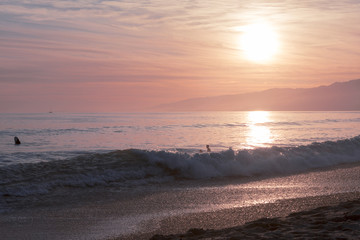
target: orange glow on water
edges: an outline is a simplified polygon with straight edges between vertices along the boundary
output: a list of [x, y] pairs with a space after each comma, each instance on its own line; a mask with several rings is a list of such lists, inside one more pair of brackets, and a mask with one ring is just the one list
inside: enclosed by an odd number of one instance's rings
[[259, 147], [266, 146], [266, 144], [274, 142], [273, 141], [273, 139], [272, 134], [269, 127], [262, 125], [258, 125], [270, 121], [270, 113], [265, 111], [254, 111], [252, 112], [248, 112], [247, 118], [249, 126], [249, 130], [247, 134], [246, 139], [247, 145], [249, 145], [255, 147]]

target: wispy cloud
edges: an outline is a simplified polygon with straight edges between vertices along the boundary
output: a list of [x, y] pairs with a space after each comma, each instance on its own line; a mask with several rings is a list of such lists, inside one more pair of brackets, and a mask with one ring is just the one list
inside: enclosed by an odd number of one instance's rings
[[[0, 84], [15, 83], [30, 85], [36, 83], [89, 83], [93, 84], [112, 83], [123, 84], [122, 93], [130, 91], [129, 83], [133, 83], [131, 91], [145, 83], [149, 92], [166, 88], [167, 94], [171, 90], [173, 96], [182, 96], [176, 93], [181, 90], [184, 97], [225, 94], [248, 91], [262, 88], [288, 86], [307, 86], [328, 81], [352, 78], [360, 74], [360, 48], [358, 42], [360, 31], [360, 2], [353, 0], [334, 1], [312, 0], [301, 1], [289, 0], [267, 1], [234, 0], [224, 1], [209, 0], [205, 1], [144, 0], [138, 1], [102, 0], [73, 0], [61, 1], [39, 0], [2, 0], [0, 4]], [[270, 65], [255, 65], [244, 59], [238, 46], [240, 32], [235, 29], [261, 19], [271, 23], [278, 33], [281, 43], [281, 49], [276, 60]]]

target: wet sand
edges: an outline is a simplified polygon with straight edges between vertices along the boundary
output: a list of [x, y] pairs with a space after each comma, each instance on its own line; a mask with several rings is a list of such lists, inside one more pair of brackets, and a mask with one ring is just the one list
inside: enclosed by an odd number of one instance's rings
[[[25, 203], [18, 199], [6, 197], [7, 202], [15, 201], [12, 205], [16, 210], [0, 214], [0, 238], [5, 239], [117, 239], [135, 240], [148, 239], [155, 235], [166, 235], [175, 234], [175, 239], [190, 229], [197, 228], [196, 234], [202, 233], [210, 239], [214, 238], [225, 239], [232, 234], [262, 234], [266, 236], [269, 229], [259, 230], [255, 228], [246, 227], [245, 223], [258, 220], [262, 218], [282, 218], [273, 220], [277, 225], [278, 234], [288, 234], [297, 231], [295, 226], [313, 228], [309, 223], [309, 219], [316, 218], [318, 210], [308, 215], [308, 219], [304, 218], [297, 221], [295, 217], [286, 218], [289, 214], [311, 210], [318, 207], [330, 207], [324, 221], [328, 222], [339, 215], [329, 216], [335, 211], [330, 208], [339, 204], [360, 199], [360, 164], [354, 164], [299, 174], [267, 178], [258, 178], [242, 180], [235, 179], [207, 180], [192, 182], [176, 182], [176, 186], [153, 185], [154, 189], [145, 189], [139, 193], [135, 192], [130, 196], [128, 191], [124, 192], [111, 189], [91, 189], [91, 192], [71, 191], [60, 192], [51, 196], [43, 195], [43, 199], [37, 198], [33, 200], [27, 199]], [[348, 219], [339, 221], [337, 227], [346, 226]], [[330, 227], [330, 225], [317, 225], [318, 229]], [[291, 222], [295, 224], [293, 230], [289, 230]], [[183, 237], [191, 237], [194, 231]], [[195, 239], [201, 238], [199, 234]]]
[[[217, 206], [202, 211], [172, 216], [163, 219], [158, 222], [149, 223], [143, 227], [143, 233], [126, 236], [116, 239], [127, 239], [131, 240], [140, 239], [148, 239], [157, 234], [165, 235], [186, 233], [189, 229], [197, 228], [206, 230], [209, 229], [220, 230], [220, 234], [225, 229], [237, 227], [249, 222], [258, 220], [262, 218], [275, 218], [279, 217], [284, 218], [290, 214], [311, 210], [320, 207], [333, 207], [341, 203], [359, 200], [360, 196], [359, 186], [360, 180], [360, 171], [359, 164], [350, 164], [312, 172], [272, 178], [270, 179], [257, 180], [252, 182], [219, 186], [211, 194], [212, 188], [203, 188], [206, 190], [200, 195], [212, 202], [217, 202]], [[240, 198], [246, 201], [239, 201]], [[183, 198], [182, 203], [186, 202]], [[179, 195], [179, 198], [185, 196]]]
[[217, 230], [198, 228], [193, 228], [182, 234], [163, 236], [165, 235], [154, 235], [150, 240], [170, 240], [181, 239], [185, 240], [200, 239], [214, 239], [218, 240], [233, 239], [358, 239], [360, 235], [360, 199], [351, 201], [344, 202], [334, 206], [326, 206], [290, 214], [286, 217], [264, 218], [249, 222], [243, 225], [235, 227]]
[[[125, 237], [113, 238], [130, 240], [141, 239], [205, 239], [245, 239], [276, 238], [271, 234], [277, 234], [276, 237], [281, 237], [288, 239], [296, 236], [300, 239], [321, 234], [330, 234], [333, 228], [344, 225], [344, 230], [348, 224], [346, 218], [338, 222], [334, 225], [334, 218], [348, 216], [348, 213], [355, 215], [360, 213], [355, 211], [360, 209], [360, 192], [349, 193], [292, 199], [279, 200], [273, 203], [261, 204], [253, 206], [228, 209], [210, 212], [204, 212], [172, 217], [162, 220], [160, 224], [155, 231], [150, 232], [143, 234], [137, 234]], [[352, 233], [348, 229], [343, 231], [348, 231], [349, 237]], [[308, 234], [301, 237], [300, 234]], [[300, 232], [298, 236], [296, 232]]]

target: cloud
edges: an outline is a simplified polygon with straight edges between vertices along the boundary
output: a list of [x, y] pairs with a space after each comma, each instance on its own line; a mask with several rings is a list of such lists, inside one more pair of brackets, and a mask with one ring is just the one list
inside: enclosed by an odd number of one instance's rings
[[[360, 4], [354, 0], [347, 0], [332, 2], [322, 0], [318, 1], [301, 1], [289, 0], [267, 1], [234, 0], [224, 1], [209, 0], [205, 1], [143, 0], [138, 1], [122, 0], [71, 0], [61, 1], [39, 0], [3, 0], [0, 4], [0, 84], [4, 83], [50, 83], [54, 84], [69, 83], [99, 83], [103, 82], [124, 83], [146, 84], [150, 91], [158, 91], [150, 87], [161, 85], [168, 91], [175, 84], [181, 82], [182, 86], [188, 85], [187, 92], [203, 95], [217, 95], [257, 88], [267, 82], [273, 87], [289, 86], [293, 87], [297, 84], [308, 87], [314, 81], [346, 80], [360, 73], [360, 50], [358, 44], [360, 29]], [[260, 19], [272, 23], [282, 41], [277, 59], [270, 66], [250, 64], [242, 56], [242, 52], [237, 46], [240, 33], [236, 29]], [[336, 77], [329, 79], [329, 73]], [[176, 88], [172, 93], [176, 96]]]

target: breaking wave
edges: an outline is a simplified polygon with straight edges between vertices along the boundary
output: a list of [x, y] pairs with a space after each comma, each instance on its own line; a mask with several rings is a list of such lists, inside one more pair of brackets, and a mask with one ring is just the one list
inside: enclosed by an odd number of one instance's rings
[[231, 149], [219, 152], [190, 154], [182, 152], [156, 151], [150, 151], [135, 149], [113, 151], [106, 153], [89, 153], [69, 159], [43, 162], [7, 165], [0, 167], [0, 196], [27, 196], [37, 194], [45, 194], [57, 189], [66, 187], [79, 188], [85, 188], [99, 186], [133, 187], [155, 183], [168, 182], [180, 179], [200, 179], [224, 177], [270, 176], [287, 173], [296, 173], [322, 167], [333, 166], [344, 163], [360, 162], [360, 136], [337, 141], [331, 141], [295, 147], [279, 147], [247, 149], [235, 151]]

